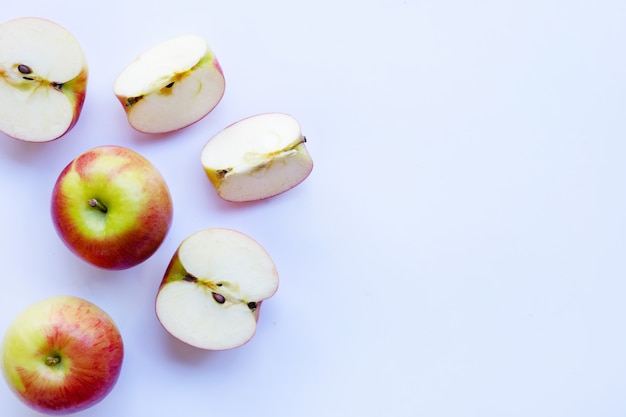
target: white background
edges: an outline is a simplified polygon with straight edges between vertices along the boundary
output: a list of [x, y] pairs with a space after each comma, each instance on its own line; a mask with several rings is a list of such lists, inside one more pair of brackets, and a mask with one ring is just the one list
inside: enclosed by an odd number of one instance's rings
[[[60, 294], [81, 295], [105, 309], [118, 323], [126, 344], [125, 364], [115, 389], [105, 400], [80, 416], [351, 416], [622, 416], [626, 414], [626, 283], [626, 162], [626, 3], [621, 0], [435, 1], [403, 0], [294, 2], [288, 1], [61, 1], [2, 2], [2, 20], [28, 15], [50, 18], [70, 30], [83, 46], [90, 68], [89, 88], [81, 119], [71, 133], [49, 144], [28, 144], [0, 135], [0, 212], [2, 268], [0, 299], [0, 331], [22, 308], [42, 298]], [[176, 209], [171, 231], [157, 253], [142, 265], [123, 272], [100, 271], [72, 255], [56, 235], [49, 214], [50, 193], [59, 171], [79, 153], [103, 143], [127, 146], [150, 158], [168, 181]], [[157, 288], [171, 255], [184, 237], [205, 227], [231, 227], [257, 239], [273, 257], [281, 275], [280, 291], [263, 306], [257, 336], [246, 346], [227, 352], [204, 352], [170, 338], [155, 318], [153, 306]], [[221, 62], [227, 81], [226, 95], [213, 113], [179, 133], [154, 137], [133, 132], [111, 90], [116, 75], [137, 55], [162, 40], [188, 33], [204, 35]], [[220, 201], [199, 164], [200, 149], [217, 131], [244, 117], [268, 111], [285, 111], [299, 118], [316, 166], [310, 177], [296, 189], [266, 201], [241, 206]], [[15, 417], [39, 415], [20, 403], [4, 384], [0, 384], [0, 415]]]

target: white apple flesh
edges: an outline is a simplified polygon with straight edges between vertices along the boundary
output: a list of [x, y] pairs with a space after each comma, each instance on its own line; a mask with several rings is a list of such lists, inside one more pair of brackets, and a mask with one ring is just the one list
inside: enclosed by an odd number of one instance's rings
[[225, 90], [225, 81], [221, 67], [206, 41], [198, 35], [187, 35], [168, 40], [157, 45], [140, 55], [120, 73], [114, 84], [114, 93], [125, 109], [129, 124], [136, 130], [146, 133], [165, 133], [181, 129], [198, 121], [211, 112], [221, 99]]
[[266, 113], [244, 119], [227, 127], [209, 140], [201, 151], [201, 163], [210, 181], [221, 198], [228, 201], [239, 202], [259, 200], [280, 194], [298, 185], [308, 177], [313, 168], [313, 161], [305, 146], [306, 138], [302, 135], [299, 122], [292, 116], [281, 113]]
[[91, 302], [72, 296], [55, 296], [40, 301], [28, 307], [17, 316], [6, 331], [2, 345], [2, 369], [6, 382], [19, 399], [32, 408], [45, 414], [69, 414], [91, 407], [105, 398], [114, 387], [120, 374], [124, 355], [123, 341], [118, 329], [110, 316]]
[[248, 342], [255, 334], [261, 303], [272, 296], [277, 291], [279, 279], [276, 268], [270, 256], [260, 244], [248, 236], [234, 230], [215, 228], [202, 230], [191, 235], [182, 242], [173, 257], [162, 280], [156, 299], [156, 314], [163, 327], [176, 338], [194, 347], [209, 350], [223, 350], [235, 348]]
[[0, 131], [13, 138], [34, 142], [44, 142], [56, 139], [64, 135], [76, 124], [82, 109], [86, 93], [88, 73], [86, 59], [78, 42], [66, 29], [51, 21], [39, 18], [19, 18], [0, 24]]

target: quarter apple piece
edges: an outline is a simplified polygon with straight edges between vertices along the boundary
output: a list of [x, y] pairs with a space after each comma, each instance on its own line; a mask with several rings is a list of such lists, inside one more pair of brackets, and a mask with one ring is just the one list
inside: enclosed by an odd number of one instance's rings
[[86, 60], [80, 45], [73, 35], [56, 23], [45, 19], [30, 17], [24, 17], [8, 21], [0, 25], [0, 131], [11, 137], [29, 142], [45, 142], [59, 138], [71, 130], [78, 120], [83, 106], [87, 86], [88, 72]]
[[261, 303], [272, 296], [277, 291], [279, 280], [277, 270], [270, 256], [260, 244], [246, 235], [230, 229], [213, 228], [202, 230], [191, 235], [180, 244], [165, 273], [156, 298], [156, 313], [160, 322], [169, 333], [181, 341], [198, 348], [209, 350], [223, 350], [235, 348], [248, 342], [255, 334]]
[[211, 112], [221, 99], [225, 90], [225, 81], [222, 70], [216, 57], [205, 40], [198, 35], [185, 35], [168, 40], [157, 45], [140, 55], [120, 73], [114, 84], [114, 93], [124, 108], [130, 125], [136, 130], [146, 133], [163, 133], [178, 130], [196, 122]]
[[301, 132], [300, 124], [294, 117], [281, 113], [266, 113], [244, 119], [229, 126], [217, 134], [208, 141], [201, 152], [201, 163], [209, 179], [220, 197], [227, 201], [240, 202], [264, 199], [284, 192], [296, 186], [309, 176], [313, 168], [313, 161], [305, 146], [306, 139]]
[[173, 215], [173, 205], [166, 182], [154, 165], [143, 156], [128, 148], [110, 145], [93, 148], [78, 156], [63, 169], [56, 182], [52, 193], [51, 214], [57, 233], [69, 249], [81, 258], [93, 265], [106, 269], [119, 270], [135, 266], [152, 256], [161, 244], [169, 230]]
[[99, 307], [84, 299], [72, 296], [54, 296], [34, 303], [22, 311], [9, 326], [3, 338], [1, 362], [3, 374], [8, 385], [20, 400], [33, 409], [46, 414], [69, 414], [91, 407], [105, 398], [115, 386], [122, 368], [124, 349], [121, 334], [111, 317]]

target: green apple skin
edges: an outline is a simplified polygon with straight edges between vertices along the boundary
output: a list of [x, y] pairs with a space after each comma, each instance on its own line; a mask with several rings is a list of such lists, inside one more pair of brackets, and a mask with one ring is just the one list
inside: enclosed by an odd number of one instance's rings
[[6, 382], [19, 399], [34, 410], [51, 415], [69, 414], [91, 407], [105, 398], [115, 386], [121, 371], [124, 355], [124, 345], [119, 330], [110, 316], [99, 307], [84, 299], [72, 296], [54, 296], [35, 303], [23, 310], [8, 327], [2, 343], [2, 371]]
[[168, 233], [173, 218], [173, 205], [167, 184], [156, 168], [144, 157], [125, 147], [110, 145], [94, 148], [82, 154], [66, 166], [60, 174], [52, 192], [51, 214], [57, 233], [72, 252], [89, 263], [103, 269], [120, 270], [138, 265], [154, 254]]

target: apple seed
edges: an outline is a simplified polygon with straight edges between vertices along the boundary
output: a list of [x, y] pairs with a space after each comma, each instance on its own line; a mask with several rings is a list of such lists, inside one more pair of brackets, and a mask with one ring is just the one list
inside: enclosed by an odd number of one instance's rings
[[30, 74], [32, 73], [32, 69], [28, 66], [24, 64], [21, 64], [17, 66], [19, 72], [23, 74]]
[[212, 295], [215, 301], [220, 304], [223, 304], [226, 300], [224, 296], [218, 293], [213, 292]]
[[257, 306], [257, 303], [255, 302], [250, 302], [246, 305], [250, 308], [249, 309], [253, 311], [256, 310]]

